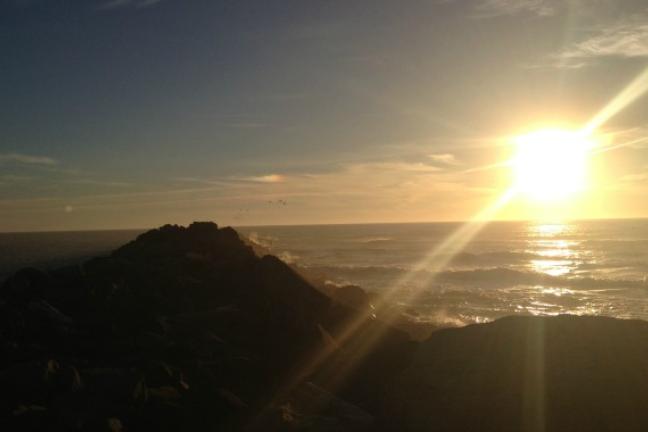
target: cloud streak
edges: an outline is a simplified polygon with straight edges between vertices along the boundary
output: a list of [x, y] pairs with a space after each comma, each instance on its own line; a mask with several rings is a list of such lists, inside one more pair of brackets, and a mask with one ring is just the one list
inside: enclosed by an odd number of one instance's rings
[[158, 5], [162, 0], [111, 0], [104, 3], [98, 8], [101, 10], [113, 10], [128, 7], [142, 8], [146, 8]]
[[239, 176], [209, 179], [194, 177], [177, 177], [172, 180], [185, 183], [196, 183], [208, 185], [219, 185], [226, 186], [241, 183], [282, 183], [287, 181], [288, 179], [285, 175], [273, 173], [273, 174], [254, 176]]
[[69, 180], [65, 180], [64, 183], [78, 185], [98, 186], [115, 187], [129, 187], [133, 185], [131, 183], [115, 181], [109, 181], [90, 179], [73, 179]]
[[643, 12], [629, 15], [612, 23], [603, 24], [587, 30], [586, 35], [550, 57], [547, 66], [562, 68], [580, 68], [594, 63], [600, 60], [613, 58], [624, 59], [648, 58], [648, 10]]
[[648, 57], [648, 24], [644, 23], [624, 23], [603, 29], [596, 34], [574, 45], [560, 54], [559, 58], [568, 59], [585, 59], [599, 57], [616, 57], [631, 58]]
[[512, 16], [522, 14], [530, 14], [542, 17], [552, 16], [556, 14], [557, 8], [554, 1], [546, 0], [481, 0], [475, 7], [473, 13], [473, 18], [491, 18], [503, 16]]
[[58, 161], [50, 157], [29, 155], [17, 153], [7, 153], [3, 154], [0, 154], [0, 163], [15, 163], [35, 165], [41, 165], [50, 166], [57, 165]]
[[285, 177], [279, 174], [270, 174], [268, 175], [259, 176], [245, 177], [241, 178], [241, 180], [259, 183], [280, 183], [285, 181], [286, 179]]
[[38, 212], [59, 210], [65, 205], [73, 206], [77, 210], [102, 208], [121, 209], [138, 207], [161, 206], [176, 204], [191, 205], [205, 203], [223, 212], [244, 208], [254, 210], [254, 215], [261, 221], [268, 221], [267, 217], [281, 217], [282, 207], [268, 207], [269, 200], [289, 200], [291, 208], [323, 214], [324, 210], [346, 210], [345, 216], [352, 213], [365, 218], [375, 217], [378, 209], [392, 208], [394, 212], [406, 211], [422, 203], [429, 211], [442, 200], [438, 193], [455, 194], [470, 190], [461, 177], [427, 164], [392, 161], [352, 163], [332, 172], [291, 176], [278, 175], [225, 177], [206, 180], [193, 177], [171, 179], [176, 182], [198, 183], [205, 186], [194, 188], [166, 189], [120, 193], [67, 196], [53, 196], [29, 199], [16, 199], [0, 200], [0, 211]]
[[457, 165], [459, 164], [454, 154], [448, 153], [442, 153], [438, 154], [431, 154], [427, 156], [434, 162], [439, 163], [445, 165]]

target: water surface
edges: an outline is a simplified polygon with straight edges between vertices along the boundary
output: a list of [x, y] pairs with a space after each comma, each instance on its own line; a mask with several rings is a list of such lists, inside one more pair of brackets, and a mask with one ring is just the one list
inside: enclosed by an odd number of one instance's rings
[[240, 230], [284, 259], [326, 276], [334, 284], [356, 284], [378, 293], [397, 285], [401, 294], [394, 296], [401, 307], [418, 320], [452, 323], [484, 322], [508, 314], [555, 315], [563, 313], [580, 314], [598, 314], [624, 318], [648, 319], [648, 219], [636, 220], [610, 220], [554, 223], [498, 222], [489, 224], [457, 255], [438, 258], [449, 262], [442, 272], [433, 272], [431, 267], [416, 268], [424, 257], [439, 246], [444, 239], [462, 225], [453, 223], [315, 226], [241, 228]]

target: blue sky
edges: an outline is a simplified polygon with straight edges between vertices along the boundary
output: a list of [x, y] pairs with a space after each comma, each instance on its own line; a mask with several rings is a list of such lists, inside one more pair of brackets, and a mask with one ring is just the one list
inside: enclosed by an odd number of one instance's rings
[[[0, 1], [0, 220], [1, 231], [145, 227], [207, 218], [225, 224], [323, 223], [467, 219], [498, 196], [508, 180], [506, 170], [481, 170], [506, 158], [509, 151], [504, 138], [537, 126], [583, 124], [648, 65], [648, 9], [640, 1], [512, 0], [343, 1], [5, 0]], [[640, 142], [610, 153], [599, 163], [599, 194], [579, 216], [648, 216], [648, 207], [640, 204], [648, 174], [648, 149]], [[604, 126], [621, 143], [643, 139], [647, 101], [640, 99]]]

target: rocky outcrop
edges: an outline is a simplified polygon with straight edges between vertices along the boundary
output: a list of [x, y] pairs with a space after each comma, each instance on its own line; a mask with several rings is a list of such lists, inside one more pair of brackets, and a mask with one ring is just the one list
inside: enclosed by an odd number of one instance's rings
[[425, 342], [421, 344], [411, 364], [401, 375], [392, 391], [391, 410], [387, 416], [397, 422], [399, 430], [412, 431], [639, 431], [648, 430], [648, 322], [595, 317], [559, 316], [550, 318], [530, 317], [507, 317], [492, 323], [437, 331]]
[[[0, 288], [0, 411], [1, 420], [16, 430], [205, 430], [217, 427], [239, 429], [253, 426], [255, 421], [268, 413], [289, 412], [293, 414], [275, 416], [274, 427], [307, 430], [327, 424], [343, 425], [347, 429], [366, 428], [373, 416], [365, 411], [380, 405], [377, 395], [384, 395], [384, 380], [378, 378], [400, 363], [412, 346], [405, 334], [361, 317], [351, 309], [333, 300], [314, 288], [280, 260], [272, 256], [258, 257], [231, 228], [219, 229], [214, 223], [195, 223], [188, 227], [166, 226], [143, 234], [106, 257], [92, 259], [83, 265], [46, 272], [28, 268], [15, 274]], [[368, 329], [380, 329], [380, 339], [360, 364], [356, 364], [348, 377], [354, 389], [329, 382], [321, 372], [324, 362], [343, 366], [354, 338], [327, 349], [347, 322], [359, 321]], [[326, 400], [325, 413], [316, 413], [307, 399]], [[308, 370], [302, 365], [319, 353], [326, 354]]]

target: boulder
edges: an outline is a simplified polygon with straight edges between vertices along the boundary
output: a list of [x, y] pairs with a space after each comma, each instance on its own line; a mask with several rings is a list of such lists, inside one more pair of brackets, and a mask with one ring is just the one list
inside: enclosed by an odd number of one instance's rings
[[486, 324], [437, 331], [418, 348], [411, 363], [395, 382], [385, 416], [405, 431], [600, 431], [648, 431], [648, 374], [648, 322], [595, 317], [559, 316], [555, 317], [508, 317]]

